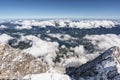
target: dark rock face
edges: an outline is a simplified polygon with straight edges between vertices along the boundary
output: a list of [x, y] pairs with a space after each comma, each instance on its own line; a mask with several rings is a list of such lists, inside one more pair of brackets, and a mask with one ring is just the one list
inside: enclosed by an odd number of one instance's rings
[[72, 79], [72, 77], [76, 79], [77, 80], [120, 80], [119, 70], [120, 68], [119, 69], [120, 61], [120, 51], [118, 47], [114, 47], [110, 48], [110, 49], [106, 51], [102, 54], [93, 60], [76, 68], [74, 67], [70, 67], [66, 69], [66, 74], [68, 74]]
[[37, 74], [46, 72], [48, 69], [48, 65], [44, 63], [39, 59], [35, 57], [34, 57], [31, 55], [27, 53], [23, 53], [23, 52], [17, 49], [14, 49], [7, 45], [0, 43], [0, 79], [21, 79], [19, 80], [23, 79], [21, 78], [28, 74]]

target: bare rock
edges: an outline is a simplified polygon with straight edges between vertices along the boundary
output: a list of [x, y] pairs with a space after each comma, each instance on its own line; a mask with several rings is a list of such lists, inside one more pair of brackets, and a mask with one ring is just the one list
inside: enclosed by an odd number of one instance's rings
[[87, 63], [80, 66], [76, 68], [74, 67], [70, 67], [66, 69], [66, 73], [70, 76], [76, 79], [77, 80], [120, 80], [120, 74], [119, 76], [120, 69], [119, 71], [120, 67], [119, 68], [120, 64], [120, 49], [117, 47], [114, 47], [110, 48], [110, 49], [106, 51], [102, 54], [93, 60], [88, 62]]
[[48, 69], [48, 65], [47, 65], [39, 59], [35, 57], [34, 57], [31, 55], [27, 53], [24, 53], [18, 49], [14, 49], [7, 45], [0, 43], [0, 79], [4, 78], [9, 79], [22, 79], [22, 77], [28, 74], [37, 74], [46, 72]]

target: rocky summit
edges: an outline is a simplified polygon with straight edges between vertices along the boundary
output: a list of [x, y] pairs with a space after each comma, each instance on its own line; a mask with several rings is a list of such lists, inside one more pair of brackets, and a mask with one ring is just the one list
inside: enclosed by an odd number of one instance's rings
[[[38, 74], [45, 73], [50, 71], [50, 72], [52, 71], [49, 65], [41, 60], [40, 58], [37, 58], [33, 56], [30, 54], [22, 52], [21, 50], [12, 48], [8, 45], [7, 45], [0, 43], [0, 79], [20, 79], [20, 80], [24, 78], [24, 76], [31, 74]], [[119, 48], [115, 46], [107, 50], [103, 53], [101, 53], [98, 57], [93, 60], [86, 63], [78, 67], [72, 67], [66, 68], [66, 74], [70, 76], [71, 80], [120, 80], [120, 50]], [[59, 67], [60, 68], [57, 67], [56, 71], [60, 71], [65, 72], [59, 69], [62, 69]], [[63, 72], [62, 74], [64, 75]]]
[[70, 77], [75, 79], [76, 80], [120, 80], [120, 73], [119, 75], [120, 69], [119, 71], [120, 67], [120, 49], [117, 47], [114, 47], [110, 48], [110, 49], [106, 51], [102, 54], [93, 60], [88, 62], [87, 63], [80, 66], [76, 68], [75, 67], [71, 67], [67, 68], [66, 72]]
[[48, 66], [39, 59], [32, 56], [32, 55], [25, 53], [24, 53], [18, 49], [14, 49], [7, 45], [0, 43], [0, 79], [19, 79], [21, 80], [25, 75], [30, 74], [37, 74], [46, 72], [48, 70]]

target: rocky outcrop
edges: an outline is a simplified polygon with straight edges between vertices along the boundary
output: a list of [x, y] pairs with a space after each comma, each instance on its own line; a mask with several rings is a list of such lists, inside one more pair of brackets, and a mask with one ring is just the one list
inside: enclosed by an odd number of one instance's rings
[[[0, 79], [18, 79], [22, 80], [25, 75], [34, 74], [38, 74], [48, 72], [53, 72], [53, 74], [55, 69], [57, 71], [55, 72], [62, 73], [62, 75], [65, 71], [64, 68], [55, 66], [56, 67], [49, 66], [44, 62], [41, 61], [41, 59], [34, 57], [32, 55], [23, 52], [18, 49], [14, 49], [7, 45], [0, 43]], [[103, 53], [99, 56], [93, 60], [88, 62], [87, 63], [80, 66], [76, 68], [74, 67], [70, 67], [66, 69], [66, 75], [67, 73], [70, 77], [75, 79], [76, 80], [120, 80], [120, 73], [119, 75], [120, 69], [120, 49], [117, 47], [113, 47]]]
[[80, 66], [76, 68], [72, 67], [70, 67], [66, 69], [66, 73], [73, 78], [77, 80], [120, 80], [119, 70], [120, 68], [119, 69], [120, 63], [120, 49], [117, 47], [114, 47], [110, 48], [110, 49], [106, 51], [102, 54], [93, 60], [88, 62], [87, 63]]
[[7, 45], [0, 43], [0, 79], [4, 78], [5, 79], [22, 79], [22, 77], [28, 74], [37, 74], [46, 72], [48, 70], [48, 66], [39, 59], [35, 57], [32, 56], [32, 55], [25, 53], [24, 53], [17, 49], [14, 49]]

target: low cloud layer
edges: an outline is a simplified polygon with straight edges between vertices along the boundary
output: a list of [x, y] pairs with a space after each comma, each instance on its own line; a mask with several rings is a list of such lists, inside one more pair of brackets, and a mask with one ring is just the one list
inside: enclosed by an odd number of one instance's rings
[[25, 29], [31, 29], [33, 27], [29, 26], [25, 25], [26, 26], [17, 26], [14, 28], [20, 30]]
[[7, 44], [9, 40], [13, 39], [14, 38], [6, 34], [1, 34], [0, 37], [0, 42], [5, 43], [3, 44]]
[[64, 41], [68, 40], [75, 39], [75, 38], [67, 34], [62, 34], [56, 33], [58, 34], [48, 34], [50, 37], [60, 39], [58, 40]]
[[4, 25], [0, 25], [0, 29], [4, 29], [8, 27]]
[[95, 48], [102, 51], [106, 50], [111, 47], [116, 46], [120, 47], [120, 35], [112, 34], [107, 34], [103, 35], [87, 35], [83, 38], [90, 40], [91, 43], [97, 47]]
[[73, 65], [76, 66], [78, 66], [87, 62], [88, 61], [89, 61], [100, 55], [100, 53], [102, 53], [106, 50], [114, 46], [116, 46], [120, 47], [120, 35], [112, 34], [105, 34], [101, 35], [87, 35], [83, 38], [89, 40], [89, 42], [90, 42], [94, 45], [95, 51], [91, 54], [89, 54], [89, 52], [85, 50], [84, 46], [83, 48], [83, 45], [76, 46], [76, 47], [70, 49], [74, 51], [74, 53], [71, 53], [75, 55], [70, 57], [71, 58], [66, 58], [64, 61], [63, 67], [64, 66], [69, 67], [73, 67]]
[[21, 37], [21, 41], [28, 41], [29, 40], [33, 42], [31, 44], [33, 45], [31, 47], [23, 50], [25, 52], [30, 53], [36, 57], [43, 56], [45, 61], [49, 62], [48, 63], [52, 65], [53, 64], [52, 59], [54, 59], [56, 56], [56, 52], [59, 51], [58, 48], [59, 44], [56, 42], [52, 42], [44, 41], [41, 39], [37, 37], [32, 35], [27, 35], [29, 36], [23, 36]]
[[107, 28], [111, 28], [115, 26], [115, 25], [119, 25], [120, 23], [116, 21], [108, 20], [80, 20], [76, 21], [72, 20], [46, 20], [42, 21], [30, 20], [25, 20], [21, 21], [16, 21], [17, 24], [20, 24], [27, 27], [28, 26], [35, 26], [44, 27], [48, 26], [57, 27], [64, 27], [77, 28], [84, 29], [97, 28], [102, 27], [100, 26]]
[[[22, 49], [23, 51], [31, 54], [35, 56], [35, 57], [39, 57], [40, 59], [44, 61], [50, 65], [56, 65], [70, 67], [78, 66], [87, 62], [88, 61], [93, 59], [99, 55], [99, 53], [101, 53], [113, 46], [119, 46], [120, 48], [120, 35], [112, 34], [94, 35], [89, 35], [89, 33], [83, 38], [83, 35], [82, 37], [78, 34], [77, 33], [75, 38], [75, 35], [73, 38], [74, 33], [76, 29], [71, 33], [71, 32], [68, 33], [61, 33], [60, 29], [55, 31], [57, 33], [54, 33], [54, 28], [50, 28], [51, 30], [45, 26], [58, 27], [58, 28], [63, 27], [76, 28], [87, 29], [94, 28], [98, 28], [101, 26], [107, 28], [116, 27], [114, 26], [119, 24], [119, 23], [115, 21], [109, 20], [77, 20], [79, 21], [71, 20], [46, 20], [42, 21], [36, 20], [20, 20], [22, 21], [11, 22], [9, 23], [14, 23], [9, 25], [7, 24], [1, 25], [0, 28], [1, 29], [0, 42], [9, 44], [13, 47]], [[89, 39], [87, 40], [89, 41], [88, 44], [86, 40], [85, 41], [85, 45], [83, 39]], [[37, 27], [41, 27], [39, 28], [41, 29], [36, 28], [32, 28], [32, 26]], [[5, 28], [7, 28], [5, 32], [1, 31]], [[29, 30], [21, 30], [23, 29], [31, 29]], [[64, 32], [65, 31], [67, 32], [67, 29], [65, 28]], [[91, 43], [93, 44], [91, 48]], [[13, 25], [13, 24], [17, 24], [14, 26]], [[91, 52], [88, 50], [91, 49]], [[15, 27], [15, 29], [13, 29], [13, 27]], [[82, 32], [79, 33], [83, 34]], [[44, 27], [44, 28], [40, 28], [42, 27]], [[41, 32], [38, 31], [41, 30]], [[11, 40], [10, 41], [10, 42], [7, 41]], [[43, 33], [46, 32], [45, 34]], [[90, 41], [90, 46], [89, 44]], [[25, 48], [20, 48], [23, 47]], [[12, 28], [11, 27], [12, 26], [13, 26]], [[53, 33], [52, 31], [53, 29]], [[93, 52], [92, 50], [93, 48]]]

